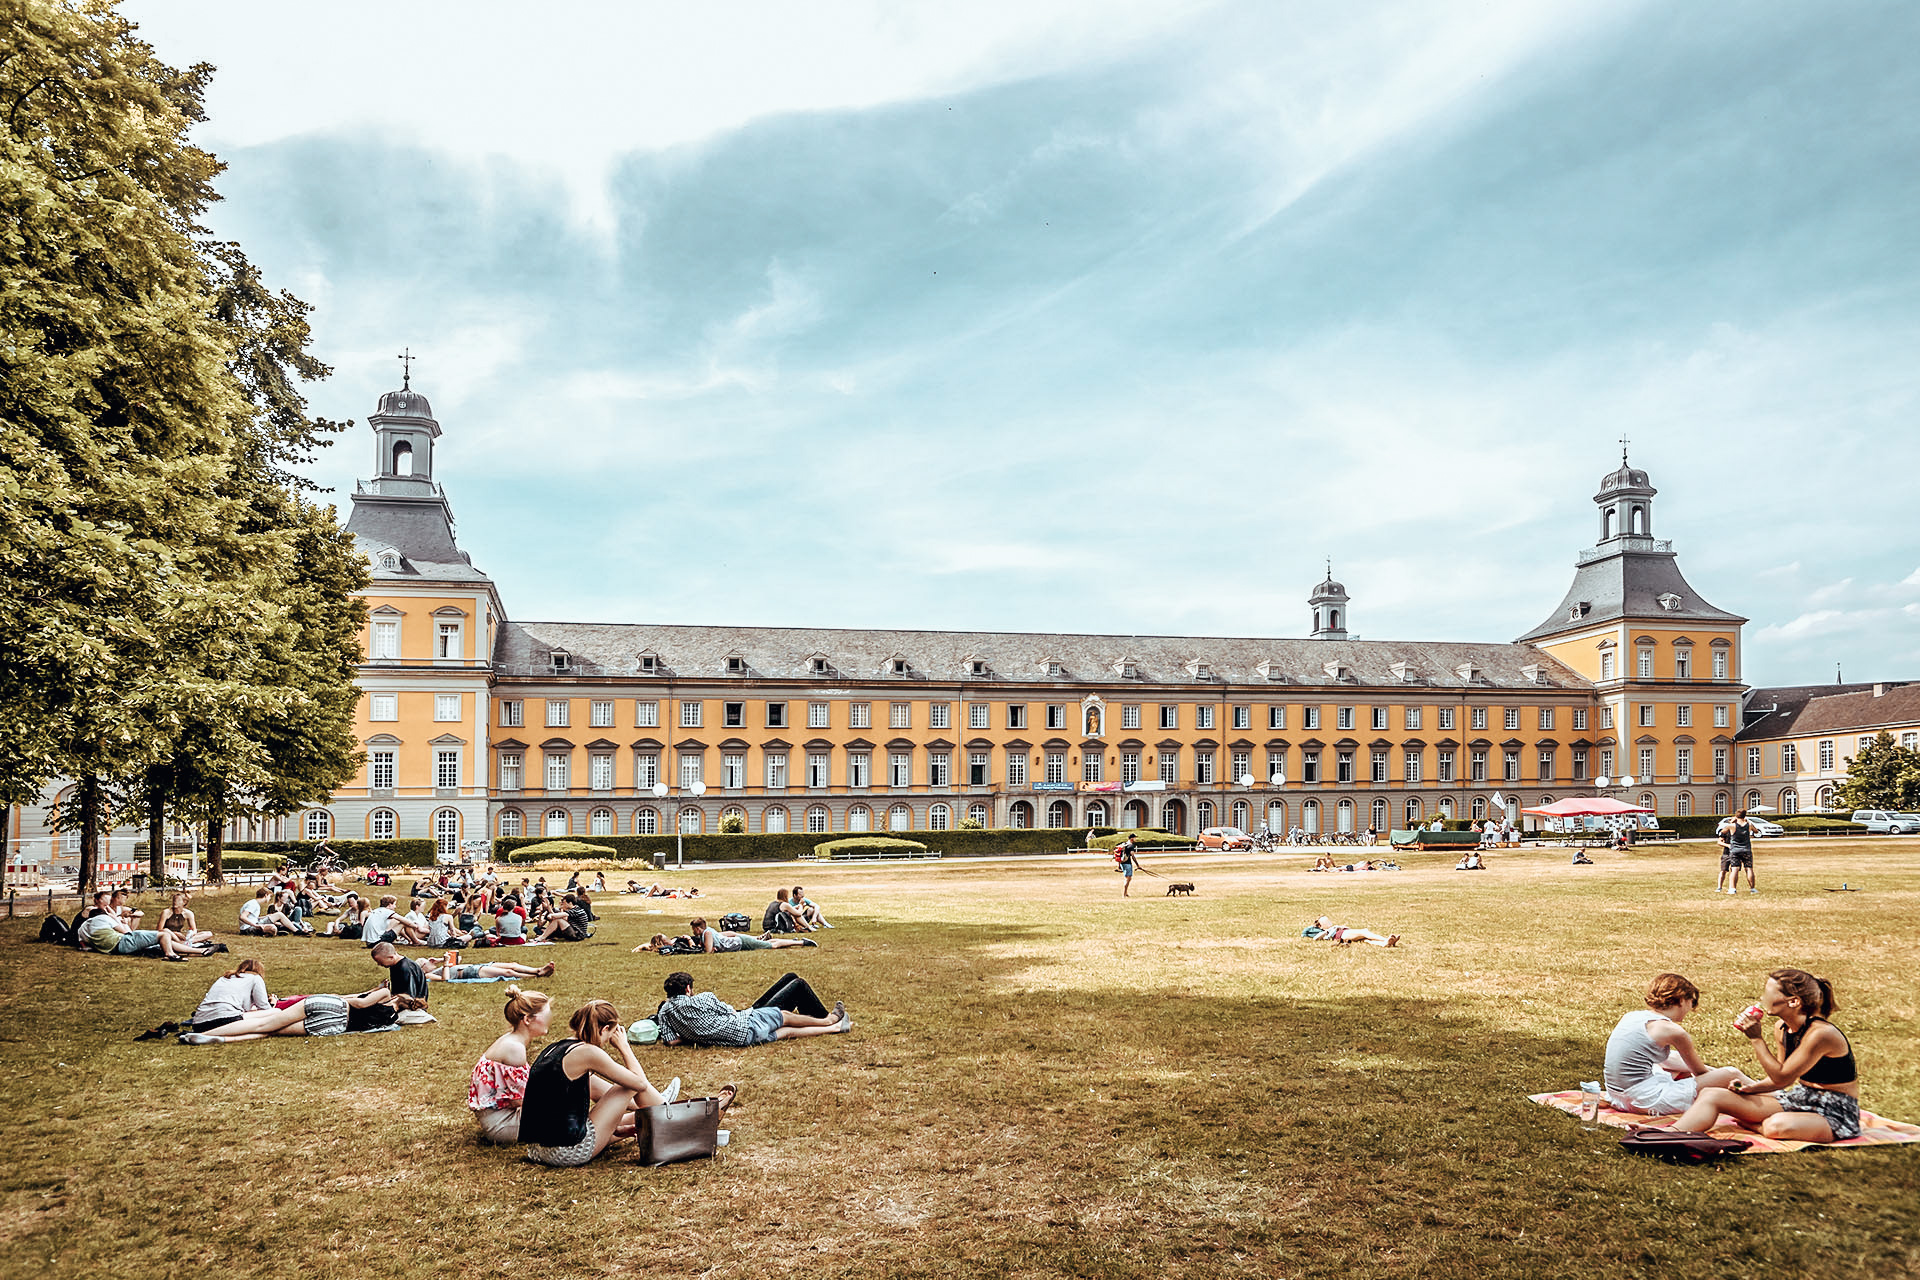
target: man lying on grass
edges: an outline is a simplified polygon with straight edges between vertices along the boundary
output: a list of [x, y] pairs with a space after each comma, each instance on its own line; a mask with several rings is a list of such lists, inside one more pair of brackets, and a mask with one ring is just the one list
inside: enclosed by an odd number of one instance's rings
[[813, 939], [773, 937], [764, 934], [758, 937], [729, 930], [712, 929], [703, 916], [690, 921], [690, 933], [696, 947], [707, 953], [717, 953], [818, 946]]
[[655, 1014], [665, 1042], [728, 1047], [747, 1047], [792, 1038], [849, 1032], [852, 1024], [843, 1002], [836, 1002], [830, 1015], [816, 1017], [771, 1007], [736, 1010], [711, 993], [692, 994], [694, 979], [684, 971], [668, 975], [663, 986], [667, 997]]
[[1348, 945], [1357, 941], [1385, 947], [1396, 946], [1401, 936], [1397, 934], [1384, 936], [1363, 928], [1335, 925], [1330, 917], [1321, 916], [1303, 930], [1302, 936], [1309, 939], [1326, 940], [1341, 945]]
[[85, 944], [102, 953], [112, 955], [136, 955], [158, 946], [164, 960], [182, 962], [189, 957], [210, 954], [206, 948], [188, 943], [186, 936], [167, 929], [153, 930], [135, 930], [109, 906], [111, 895], [105, 891], [95, 894], [93, 913], [78, 926], [78, 936]]

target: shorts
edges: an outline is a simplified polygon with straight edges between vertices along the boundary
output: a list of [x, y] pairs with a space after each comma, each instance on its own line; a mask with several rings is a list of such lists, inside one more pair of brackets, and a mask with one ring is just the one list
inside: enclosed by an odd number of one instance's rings
[[590, 1118], [586, 1123], [585, 1135], [579, 1142], [563, 1147], [553, 1147], [528, 1143], [524, 1158], [528, 1161], [555, 1167], [579, 1167], [589, 1163], [595, 1154], [596, 1134], [593, 1123]]
[[1729, 850], [1723, 851], [1720, 868], [1724, 871], [1732, 868], [1743, 867], [1749, 869], [1753, 868], [1753, 857], [1751, 848], [1743, 850]]
[[449, 976], [456, 979], [477, 979], [481, 976], [480, 972], [481, 966], [473, 964], [455, 965], [453, 971]]
[[751, 1036], [749, 1043], [754, 1045], [770, 1043], [776, 1039], [777, 1033], [784, 1025], [784, 1012], [776, 1007], [758, 1007], [743, 1011]]
[[111, 954], [120, 955], [136, 954], [160, 943], [159, 931], [135, 930], [122, 935]]
[[775, 949], [771, 941], [747, 935], [740, 935], [739, 940], [740, 944], [739, 951], [751, 951]]
[[397, 931], [389, 929], [384, 932], [378, 937], [367, 937], [363, 934], [359, 937], [369, 949], [382, 943], [395, 943], [398, 937]]
[[1697, 1095], [1697, 1079], [1693, 1077], [1677, 1078], [1662, 1070], [1657, 1071], [1623, 1088], [1607, 1086], [1606, 1095], [1611, 1105], [1619, 1111], [1652, 1116], [1675, 1114], [1685, 1111], [1693, 1104]]
[[1782, 1111], [1815, 1114], [1826, 1120], [1836, 1142], [1859, 1137], [1861, 1133], [1859, 1100], [1850, 1095], [1833, 1090], [1804, 1085], [1798, 1085], [1777, 1095]]
[[486, 1142], [501, 1145], [510, 1145], [518, 1142], [521, 1113], [519, 1108], [498, 1107], [472, 1111], [481, 1139]]
[[306, 997], [304, 1009], [304, 1025], [308, 1036], [327, 1036], [344, 1034], [348, 1027], [348, 1005], [345, 999], [337, 995], [317, 994]]

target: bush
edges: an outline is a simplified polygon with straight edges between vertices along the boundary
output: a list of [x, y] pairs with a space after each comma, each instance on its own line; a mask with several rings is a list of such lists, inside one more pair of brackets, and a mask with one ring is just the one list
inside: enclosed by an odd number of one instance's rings
[[[1057, 854], [1085, 846], [1089, 828], [993, 828], [976, 830], [914, 831], [898, 833], [942, 852], [945, 857], [976, 857], [1018, 854]], [[869, 833], [789, 833], [709, 834], [684, 836], [684, 858], [689, 862], [777, 862], [809, 859], [818, 844]], [[648, 859], [661, 868], [671, 864], [675, 853], [675, 835], [620, 835], [591, 838], [593, 844], [609, 848], [618, 859]], [[538, 837], [501, 838], [494, 842], [495, 859], [505, 862], [518, 861], [514, 853], [544, 841]]]
[[1117, 831], [1104, 835], [1090, 835], [1087, 842], [1087, 848], [1111, 852], [1128, 834], [1134, 837], [1137, 847], [1144, 850], [1157, 849], [1174, 849], [1191, 850], [1196, 842], [1193, 837], [1173, 834], [1162, 829], [1140, 829], [1131, 831]]
[[509, 862], [577, 861], [588, 859], [600, 859], [611, 860], [617, 857], [617, 851], [609, 846], [564, 839], [551, 839], [524, 846], [514, 851], [508, 858]]
[[[437, 846], [434, 840], [422, 838], [384, 840], [328, 840], [329, 846], [337, 856], [351, 866], [377, 862], [384, 866], [422, 867], [437, 865]], [[314, 851], [314, 843], [289, 841], [251, 841], [226, 844], [223, 850], [223, 865], [232, 865], [231, 856], [235, 854], [271, 856], [270, 867], [277, 867], [283, 859], [301, 863], [310, 861]]]
[[745, 817], [739, 814], [731, 813], [722, 816], [719, 825], [720, 834], [731, 835], [744, 834], [746, 828]]
[[928, 846], [917, 841], [894, 837], [858, 835], [822, 843], [814, 848], [815, 858], [827, 859], [852, 854], [873, 854], [884, 857], [926, 852]]
[[958, 829], [964, 831], [978, 831], [986, 829], [985, 824], [973, 817], [963, 817], [958, 824]]

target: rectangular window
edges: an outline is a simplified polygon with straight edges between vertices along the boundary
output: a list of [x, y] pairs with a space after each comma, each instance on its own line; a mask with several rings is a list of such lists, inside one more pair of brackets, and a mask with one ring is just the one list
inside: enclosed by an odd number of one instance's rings
[[391, 660], [400, 658], [399, 622], [395, 621], [375, 621], [372, 626], [370, 656], [374, 660]]
[[614, 723], [614, 703], [610, 700], [592, 700], [590, 704], [590, 727], [612, 727]]
[[1178, 728], [1178, 706], [1162, 704], [1159, 708], [1159, 727], [1163, 730], [1172, 730]]
[[1170, 785], [1176, 783], [1178, 779], [1178, 752], [1174, 750], [1162, 750], [1158, 758], [1158, 763], [1157, 767], [1159, 780]]
[[1683, 704], [1676, 707], [1676, 724], [1680, 727], [1690, 727], [1692, 723], [1692, 706]]
[[1690, 678], [1691, 672], [1691, 656], [1690, 651], [1683, 648], [1676, 651], [1675, 656], [1675, 675], [1677, 679], [1685, 680]]
[[1130, 785], [1140, 780], [1140, 756], [1138, 751], [1121, 753], [1121, 781], [1123, 785]]
[[1388, 781], [1389, 765], [1389, 756], [1387, 750], [1373, 750], [1370, 754], [1370, 781], [1377, 784], [1383, 784]]
[[434, 719], [437, 722], [458, 722], [461, 717], [461, 694], [435, 694]]
[[890, 704], [889, 724], [891, 729], [906, 729], [912, 727], [911, 703], [895, 702]]
[[943, 702], [936, 702], [929, 705], [929, 728], [936, 730], [948, 730], [951, 726], [951, 705]]
[[871, 785], [871, 771], [870, 756], [864, 752], [853, 752], [848, 755], [848, 773], [847, 786], [854, 788], [865, 788]]
[[368, 771], [370, 788], [374, 790], [390, 791], [395, 788], [396, 769], [395, 765], [396, 753], [390, 750], [376, 750], [369, 753]]
[[1684, 783], [1692, 780], [1691, 747], [1678, 747], [1676, 751], [1676, 774], [1677, 780]]
[[456, 622], [440, 622], [436, 628], [436, 641], [435, 658], [440, 659], [457, 659], [461, 657], [461, 624]]
[[654, 754], [636, 755], [635, 789], [649, 790], [659, 782], [659, 757]]
[[1269, 729], [1282, 730], [1286, 729], [1286, 707], [1282, 705], [1269, 705], [1268, 710], [1268, 717]]
[[989, 705], [981, 703], [969, 704], [969, 727], [974, 730], [984, 730], [989, 728]]
[[369, 701], [369, 719], [376, 722], [397, 721], [397, 694], [372, 694]]
[[1006, 765], [1006, 780], [1008, 788], [1024, 788], [1027, 784], [1027, 758], [1022, 752], [1012, 751], [1007, 754]]
[[1267, 753], [1267, 778], [1270, 783], [1275, 775], [1280, 775], [1284, 777], [1286, 769], [1286, 751], [1282, 748], [1270, 748]]
[[1605, 650], [1600, 653], [1600, 681], [1610, 681], [1614, 679], [1615, 657], [1612, 650]]
[[499, 787], [505, 791], [520, 791], [522, 784], [523, 756], [516, 752], [508, 753], [504, 752], [499, 755]]
[[1588, 751], [1584, 748], [1575, 748], [1572, 752], [1572, 776], [1574, 781], [1585, 781], [1588, 777]]
[[765, 709], [766, 719], [766, 727], [773, 728], [788, 728], [787, 715], [787, 704], [783, 702], [768, 702]]
[[911, 752], [894, 751], [889, 753], [889, 787], [902, 790], [911, 786]]
[[598, 791], [607, 791], [613, 789], [613, 756], [602, 753], [590, 756], [590, 789]]
[[1232, 728], [1236, 730], [1250, 730], [1252, 721], [1250, 706], [1234, 706], [1232, 710]]
[[1516, 750], [1505, 750], [1503, 754], [1503, 767], [1502, 776], [1504, 781], [1517, 783], [1520, 779], [1520, 752]]
[[1203, 750], [1196, 751], [1195, 772], [1195, 784], [1200, 785], [1211, 785], [1214, 781], [1214, 755], [1212, 751]]
[[1900, 739], [1902, 748], [1910, 751], [1920, 749], [1920, 733], [1912, 732], [1902, 732]]
[[1337, 708], [1336, 721], [1336, 729], [1341, 730], [1350, 730], [1354, 728], [1354, 708], [1350, 706], [1342, 706]]
[[1301, 779], [1303, 783], [1318, 783], [1320, 779], [1320, 752], [1316, 750], [1302, 750], [1302, 770]]
[[659, 727], [659, 705], [657, 701], [638, 701], [636, 705], [636, 727], [646, 728], [651, 727]]
[[1638, 679], [1646, 680], [1653, 678], [1653, 652], [1651, 648], [1642, 647], [1637, 650], [1636, 657], [1636, 675]]
[[746, 722], [744, 702], [729, 701], [723, 703], [723, 727], [736, 728], [745, 727]]
[[1348, 784], [1354, 781], [1354, 752], [1350, 750], [1338, 750], [1336, 754], [1336, 784]]
[[1600, 729], [1609, 731], [1615, 727], [1615, 714], [1613, 706], [1608, 705], [1600, 708]]
[[1651, 782], [1655, 772], [1654, 748], [1648, 747], [1639, 749], [1639, 781], [1643, 783]]
[[1554, 731], [1556, 714], [1554, 708], [1548, 707], [1539, 708], [1538, 726], [1541, 731]]
[[828, 753], [820, 752], [810, 752], [807, 757], [807, 787], [814, 789], [823, 789], [830, 786], [830, 758]]
[[1233, 752], [1231, 759], [1232, 767], [1231, 782], [1238, 783], [1240, 779], [1251, 776], [1251, 752], [1243, 750]]
[[1761, 747], [1749, 747], [1747, 751], [1747, 776], [1752, 777], [1759, 776], [1762, 772], [1762, 766]]
[[826, 702], [809, 702], [808, 707], [808, 728], [830, 728], [830, 704]]
[[1714, 780], [1718, 782], [1728, 781], [1728, 750], [1724, 747], [1715, 747], [1712, 752]]
[[1638, 704], [1638, 722], [1641, 727], [1652, 727], [1655, 723], [1655, 706], [1651, 704]]
[[1723, 680], [1727, 678], [1729, 666], [1728, 651], [1724, 649], [1714, 649], [1712, 656], [1712, 674], [1714, 679]]
[[1406, 707], [1404, 714], [1404, 726], [1406, 730], [1413, 731], [1421, 730], [1422, 724], [1422, 709], [1418, 707]]
[[1614, 751], [1610, 748], [1602, 748], [1600, 754], [1600, 776], [1611, 778], [1614, 776]]
[[1456, 718], [1455, 709], [1451, 707], [1440, 707], [1437, 713], [1437, 728], [1442, 731], [1453, 731], [1456, 727]]
[[500, 724], [504, 727], [522, 727], [524, 722], [524, 703], [520, 700], [508, 700], [500, 702]]
[[1198, 704], [1196, 708], [1196, 728], [1203, 730], [1211, 730], [1215, 727], [1214, 708], [1212, 704]]
[[1455, 754], [1452, 750], [1442, 749], [1437, 752], [1437, 778], [1440, 783], [1449, 784], [1454, 781], [1455, 765]]
[[1577, 708], [1572, 711], [1572, 730], [1577, 731], [1586, 731], [1588, 727], [1589, 713], [1587, 709]]
[[722, 758], [721, 785], [723, 789], [739, 789], [746, 786], [746, 757], [744, 753], [723, 753]]
[[1469, 780], [1475, 782], [1483, 782], [1487, 780], [1488, 754], [1485, 749], [1473, 749], [1470, 754], [1470, 771]]
[[1121, 715], [1121, 726], [1123, 730], [1139, 730], [1141, 722], [1141, 708], [1137, 703], [1128, 705], [1123, 705]]
[[[945, 788], [951, 786], [951, 756], [945, 752], [936, 752], [929, 755], [928, 780], [930, 786], [936, 788]], [[1012, 775], [1014, 771], [1012, 765], [1017, 761], [1024, 769], [1024, 757], [1009, 755], [1009, 784], [1013, 784]]]
[[570, 756], [563, 753], [551, 753], [546, 758], [546, 790], [566, 792], [570, 787]]
[[1049, 784], [1059, 784], [1065, 782], [1065, 754], [1058, 752], [1047, 752], [1045, 759], [1045, 782]]
[[1388, 727], [1388, 708], [1376, 706], [1370, 709], [1370, 728], [1375, 731], [1385, 731]]
[[1103, 771], [1104, 757], [1097, 751], [1089, 751], [1083, 756], [1082, 763], [1083, 776], [1082, 781], [1086, 783], [1103, 783]]
[[547, 727], [567, 727], [570, 723], [570, 701], [551, 699], [545, 702], [545, 723]]
[[[989, 753], [983, 751], [969, 752], [969, 786], [988, 786], [990, 781], [990, 770]], [[1051, 770], [1051, 761], [1055, 758], [1051, 757], [1049, 766]]]
[[1317, 705], [1303, 706], [1303, 729], [1311, 731], [1321, 729], [1321, 708]]
[[1819, 770], [1828, 771], [1833, 770], [1835, 757], [1834, 740], [1830, 739], [1819, 740], [1818, 749]]
[[1486, 730], [1488, 726], [1488, 709], [1482, 705], [1471, 708], [1470, 715], [1470, 725], [1473, 730]]
[[680, 715], [679, 722], [681, 727], [700, 727], [703, 722], [703, 703], [698, 700], [682, 700], [680, 704]]
[[1504, 708], [1503, 719], [1503, 728], [1508, 731], [1517, 731], [1520, 727], [1520, 709], [1516, 707]]
[[679, 756], [680, 788], [684, 791], [704, 782], [704, 758], [702, 753], [686, 752]]
[[765, 756], [766, 787], [771, 790], [784, 790], [787, 785], [787, 771], [788, 763], [786, 754], [782, 752], [770, 752]]
[[1422, 780], [1423, 753], [1417, 749], [1406, 749], [1403, 753], [1403, 780], [1406, 785], [1418, 785]]
[[[1050, 730], [1060, 730], [1066, 728], [1066, 710], [1064, 705], [1054, 704], [1048, 704], [1045, 708], [1045, 727]], [[1010, 723], [1009, 728], [1021, 727]]]
[[1715, 727], [1720, 728], [1729, 727], [1730, 719], [1730, 708], [1726, 705], [1722, 704], [1714, 706], [1714, 713], [1713, 722]]
[[1554, 781], [1555, 756], [1553, 751], [1544, 749], [1539, 752], [1538, 759], [1538, 780], [1544, 783]]

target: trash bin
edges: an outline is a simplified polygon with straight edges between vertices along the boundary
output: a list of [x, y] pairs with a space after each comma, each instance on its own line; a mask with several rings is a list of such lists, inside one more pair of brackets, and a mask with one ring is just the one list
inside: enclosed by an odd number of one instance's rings
[[146, 892], [148, 877], [146, 873], [135, 873], [132, 877], [132, 891], [137, 894]]

